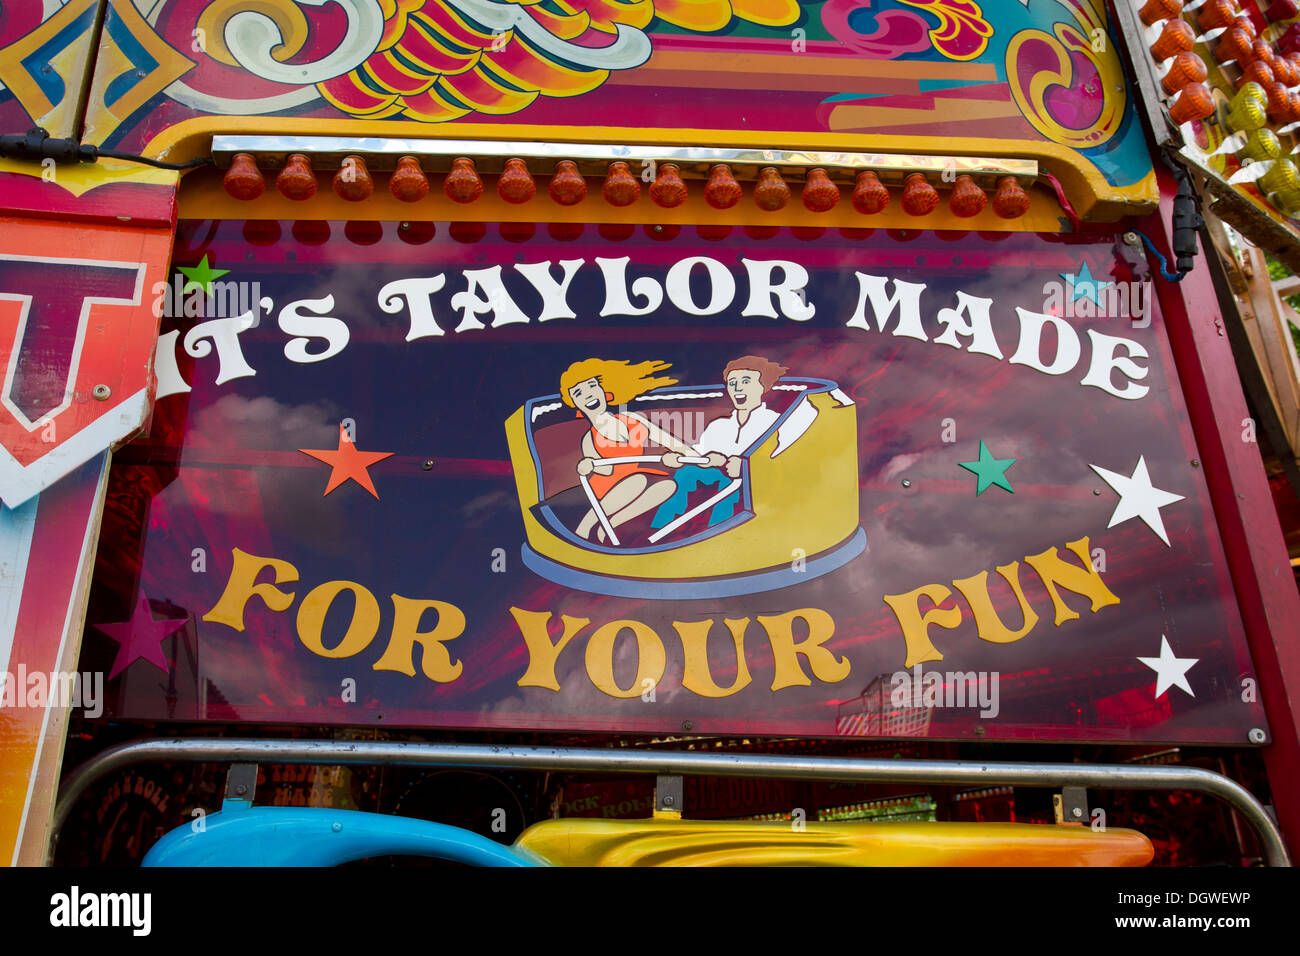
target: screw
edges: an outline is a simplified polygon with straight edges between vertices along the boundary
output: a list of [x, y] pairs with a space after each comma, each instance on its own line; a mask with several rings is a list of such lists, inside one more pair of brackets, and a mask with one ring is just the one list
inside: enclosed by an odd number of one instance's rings
[[689, 731], [693, 730], [693, 721], [687, 720], [682, 722], [682, 727], [684, 731]]
[[248, 789], [246, 784], [237, 784], [235, 790], [237, 795], [245, 795]]
[[431, 459], [423, 461], [422, 466], [423, 470], [428, 471], [432, 470], [434, 466], [434, 461]]
[[660, 234], [663, 230], [663, 225], [657, 224], [653, 226], [653, 231]]
[[1140, 245], [1140, 238], [1135, 231], [1128, 231], [1123, 234], [1122, 239], [1125, 244], [1132, 246]]
[[332, 825], [332, 831], [336, 833], [341, 832], [343, 828], [342, 824], [338, 822], [334, 822]]
[[979, 737], [983, 737], [986, 733], [985, 728], [981, 725], [975, 725], [974, 732], [975, 736]]
[[1078, 818], [1083, 816], [1083, 812], [1081, 808], [1076, 806], [1077, 807], [1073, 807], [1071, 812], [1074, 817]]
[[1258, 744], [1263, 744], [1266, 739], [1265, 731], [1261, 728], [1251, 728], [1248, 733], [1248, 739], [1251, 743]]
[[108, 399], [112, 393], [110, 387], [104, 384], [96, 384], [92, 390], [92, 394], [95, 399], [102, 401]]
[[1191, 462], [1192, 467], [1196, 468], [1200, 467], [1200, 463], [1198, 459], [1192, 459]]
[[662, 800], [664, 806], [672, 806], [674, 803], [674, 797], [671, 795], [665, 795]]
[[907, 488], [911, 487], [911, 482], [907, 479], [903, 479], [901, 483], [902, 487]]
[[1093, 492], [1094, 496], [1100, 496], [1101, 494], [1101, 490], [1094, 487]]

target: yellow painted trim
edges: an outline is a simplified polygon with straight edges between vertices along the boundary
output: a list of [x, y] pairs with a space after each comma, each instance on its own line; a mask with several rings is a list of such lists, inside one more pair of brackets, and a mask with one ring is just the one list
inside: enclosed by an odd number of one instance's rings
[[401, 121], [287, 117], [204, 117], [187, 119], [159, 133], [147, 145], [144, 155], [179, 162], [211, 153], [211, 136], [223, 134], [308, 135], [359, 136], [363, 137], [604, 143], [619, 144], [634, 138], [639, 145], [713, 146], [723, 148], [780, 148], [790, 150], [880, 152], [923, 154], [1020, 157], [1038, 160], [1045, 171], [1057, 176], [1080, 217], [1110, 220], [1124, 215], [1148, 212], [1158, 201], [1154, 175], [1125, 188], [1109, 185], [1094, 164], [1072, 149], [1051, 142], [963, 137], [942, 138], [907, 135], [680, 129], [632, 129], [624, 127], [509, 125], [452, 121], [434, 125]]
[[[178, 172], [144, 165], [113, 160], [102, 160], [92, 164], [61, 165], [54, 167], [52, 183], [74, 196], [79, 197], [101, 186], [124, 182], [164, 185], [175, 185], [180, 177]], [[47, 168], [36, 164], [0, 158], [0, 171], [41, 179]]]

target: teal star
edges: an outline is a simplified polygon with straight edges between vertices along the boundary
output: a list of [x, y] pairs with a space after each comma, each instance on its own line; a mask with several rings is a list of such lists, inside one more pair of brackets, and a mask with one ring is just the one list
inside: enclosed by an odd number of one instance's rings
[[178, 266], [177, 270], [183, 274], [188, 280], [183, 289], [181, 294], [188, 294], [195, 286], [206, 295], [212, 294], [211, 285], [214, 280], [228, 274], [230, 270], [221, 270], [212, 268], [209, 264], [206, 253], [198, 266], [190, 267]]
[[1014, 490], [1005, 476], [1005, 470], [1015, 463], [1016, 459], [997, 459], [993, 457], [981, 439], [978, 462], [959, 462], [961, 467], [977, 475], [977, 497], [994, 483], [1013, 494]]
[[1099, 291], [1114, 283], [1097, 279], [1091, 274], [1089, 264], [1085, 261], [1079, 271], [1074, 274], [1058, 273], [1061, 277], [1070, 283], [1072, 293], [1070, 301], [1086, 297], [1090, 298], [1099, 306], [1103, 305], [1098, 296]]

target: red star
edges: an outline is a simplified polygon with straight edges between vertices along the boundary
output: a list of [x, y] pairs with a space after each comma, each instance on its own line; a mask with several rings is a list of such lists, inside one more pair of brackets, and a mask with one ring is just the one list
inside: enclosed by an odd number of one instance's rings
[[119, 643], [120, 647], [109, 674], [110, 680], [136, 660], [145, 659], [165, 672], [169, 672], [169, 666], [161, 648], [161, 642], [188, 622], [188, 618], [156, 620], [153, 616], [147, 597], [142, 591], [130, 620], [123, 622], [95, 624], [95, 628]]
[[394, 454], [390, 452], [384, 453], [359, 451], [347, 436], [345, 428], [340, 424], [339, 444], [337, 450], [321, 450], [297, 449], [301, 452], [330, 465], [333, 469], [322, 497], [328, 495], [348, 479], [353, 480], [364, 488], [377, 499], [379, 498], [367, 470], [369, 466]]

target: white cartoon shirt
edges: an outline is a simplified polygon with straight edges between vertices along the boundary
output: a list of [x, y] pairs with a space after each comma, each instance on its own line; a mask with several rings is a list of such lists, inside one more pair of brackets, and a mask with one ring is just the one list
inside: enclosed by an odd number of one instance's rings
[[737, 410], [726, 417], [716, 419], [708, 424], [693, 447], [702, 456], [714, 451], [729, 456], [740, 455], [750, 448], [779, 418], [779, 414], [762, 403], [750, 413], [743, 426], [739, 424]]

